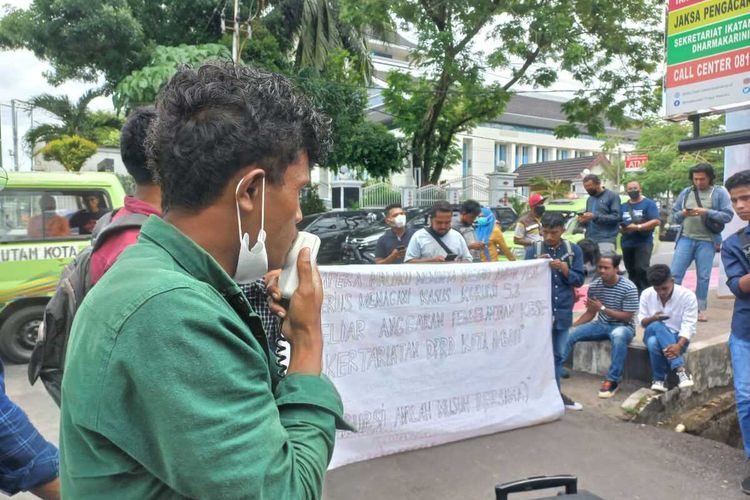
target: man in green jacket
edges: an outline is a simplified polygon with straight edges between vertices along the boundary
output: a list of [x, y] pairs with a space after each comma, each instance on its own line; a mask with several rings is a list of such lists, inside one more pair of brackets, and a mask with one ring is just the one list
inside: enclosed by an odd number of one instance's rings
[[322, 300], [322, 282], [305, 249], [296, 263], [300, 284], [285, 312], [283, 330], [292, 347], [287, 375], [279, 379], [275, 354], [266, 339], [260, 321], [237, 284], [255, 281], [269, 270], [283, 267], [300, 219], [299, 193], [309, 182], [309, 166], [324, 161], [329, 141], [329, 122], [282, 76], [228, 63], [212, 63], [197, 70], [181, 69], [166, 87], [157, 102], [157, 118], [150, 133], [153, 161], [163, 192], [164, 218], [151, 217], [143, 227], [138, 244], [130, 246], [90, 292], [76, 314], [68, 348], [62, 391], [61, 420], [61, 477], [64, 496], [72, 499], [101, 498], [231, 498], [276, 499], [320, 498], [325, 471], [332, 455], [336, 427], [344, 428], [342, 402], [332, 383], [321, 374], [322, 343], [320, 313]]

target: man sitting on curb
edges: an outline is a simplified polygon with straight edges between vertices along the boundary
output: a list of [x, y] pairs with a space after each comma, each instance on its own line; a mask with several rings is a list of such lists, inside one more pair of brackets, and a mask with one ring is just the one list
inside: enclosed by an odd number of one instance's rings
[[653, 375], [652, 391], [667, 392], [666, 380], [668, 369], [675, 370], [678, 376], [680, 389], [694, 386], [692, 377], [684, 366], [683, 354], [696, 330], [698, 307], [697, 298], [692, 291], [675, 283], [669, 267], [658, 263], [647, 270], [647, 280], [651, 287], [644, 290], [641, 297], [638, 318], [644, 329], [644, 343], [648, 349]]
[[600, 257], [597, 266], [599, 276], [590, 285], [586, 304], [587, 310], [573, 323], [563, 355], [563, 362], [568, 359], [578, 341], [593, 341], [610, 340], [612, 349], [611, 364], [607, 377], [602, 383], [598, 394], [599, 398], [610, 398], [617, 392], [627, 353], [628, 346], [635, 334], [634, 317], [638, 310], [639, 303], [637, 287], [629, 280], [619, 275], [618, 270], [621, 260], [621, 255], [607, 254]]

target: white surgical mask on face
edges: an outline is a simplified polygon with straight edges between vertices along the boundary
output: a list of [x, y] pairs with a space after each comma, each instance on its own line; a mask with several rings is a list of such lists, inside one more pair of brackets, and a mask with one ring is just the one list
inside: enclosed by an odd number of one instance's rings
[[406, 217], [404, 214], [400, 214], [396, 216], [395, 216], [393, 220], [393, 223], [396, 228], [401, 228], [405, 226], [406, 221]]
[[256, 242], [252, 249], [249, 249], [249, 237], [248, 233], [242, 233], [239, 203], [237, 196], [241, 185], [243, 181], [241, 180], [236, 189], [236, 204], [238, 231], [240, 243], [240, 248], [234, 280], [239, 284], [247, 284], [262, 278], [268, 271], [268, 259], [265, 244], [266, 234], [264, 229], [265, 209], [265, 176], [262, 180], [261, 211], [261, 228], [258, 234]]

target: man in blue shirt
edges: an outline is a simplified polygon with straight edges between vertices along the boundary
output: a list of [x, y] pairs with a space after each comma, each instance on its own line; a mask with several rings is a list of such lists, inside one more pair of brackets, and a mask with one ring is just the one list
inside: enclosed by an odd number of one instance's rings
[[[721, 249], [721, 256], [727, 278], [727, 285], [736, 297], [733, 313], [729, 345], [732, 361], [736, 403], [739, 423], [742, 434], [746, 456], [750, 460], [750, 224], [725, 240]], [[734, 210], [742, 221], [750, 221], [750, 170], [744, 170], [733, 175], [726, 181], [725, 186], [729, 193]], [[750, 475], [741, 482], [742, 491], [750, 495]]]
[[[544, 216], [542, 234], [544, 240], [527, 247], [525, 259], [542, 258], [549, 259], [552, 279], [552, 313], [553, 317], [552, 336], [556, 380], [559, 389], [563, 362], [563, 352], [567, 343], [568, 331], [572, 323], [572, 313], [575, 300], [574, 288], [582, 286], [584, 281], [583, 253], [577, 245], [568, 242], [562, 238], [565, 227], [565, 221], [561, 214], [552, 212]], [[582, 406], [561, 393], [566, 409], [581, 410]]]
[[60, 488], [58, 476], [59, 464], [59, 456], [57, 448], [42, 437], [25, 414], [6, 394], [5, 389], [4, 368], [0, 362], [0, 490], [9, 495], [28, 490], [43, 499], [60, 499]]
[[646, 274], [649, 267], [653, 248], [653, 230], [660, 225], [659, 212], [655, 202], [649, 198], [643, 197], [641, 187], [638, 181], [629, 181], [626, 187], [630, 200], [621, 207], [622, 214], [621, 231], [622, 235], [621, 244], [624, 264], [629, 278], [636, 286], [640, 295], [649, 285]]
[[621, 207], [619, 195], [604, 188], [599, 177], [591, 173], [583, 178], [583, 185], [589, 195], [586, 204], [586, 212], [578, 216], [578, 223], [586, 227], [586, 238], [592, 240], [598, 245], [601, 255], [615, 253], [618, 230], [621, 219]]

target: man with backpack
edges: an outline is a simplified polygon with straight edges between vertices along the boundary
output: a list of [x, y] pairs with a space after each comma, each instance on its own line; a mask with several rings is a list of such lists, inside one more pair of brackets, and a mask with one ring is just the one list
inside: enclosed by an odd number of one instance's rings
[[[541, 258], [548, 259], [551, 270], [552, 288], [552, 295], [551, 299], [553, 320], [552, 329], [552, 340], [556, 382], [559, 389], [563, 365], [563, 354], [568, 338], [568, 331], [572, 324], [573, 307], [576, 299], [575, 288], [583, 285], [584, 279], [583, 254], [579, 247], [562, 238], [565, 228], [565, 220], [561, 214], [555, 213], [548, 213], [543, 217], [542, 240], [527, 248], [525, 258], [530, 259]], [[565, 407], [572, 410], [581, 410], [583, 406], [561, 393]]]
[[685, 274], [691, 263], [695, 261], [697, 277], [696, 294], [698, 301], [698, 322], [708, 321], [705, 312], [707, 308], [709, 285], [714, 258], [721, 245], [721, 233], [725, 226], [732, 218], [732, 208], [729, 195], [724, 188], [714, 185], [715, 174], [712, 166], [708, 164], [698, 164], [689, 169], [691, 184], [680, 193], [673, 207], [673, 218], [675, 223], [680, 225], [676, 239], [674, 254], [671, 267], [676, 284], [681, 284]]
[[[733, 374], [738, 421], [742, 434], [746, 456], [750, 461], [750, 225], [747, 225], [724, 241], [721, 250], [721, 256], [727, 278], [726, 284], [735, 296], [729, 344], [733, 369]], [[731, 176], [725, 183], [734, 210], [740, 219], [750, 223], [750, 170], [743, 170]], [[750, 474], [740, 483], [744, 493], [750, 494]]]
[[55, 294], [47, 304], [42, 327], [28, 366], [29, 381], [33, 385], [40, 376], [46, 389], [56, 403], [60, 405], [60, 395], [68, 338], [77, 309], [89, 291], [115, 262], [126, 247], [136, 243], [141, 227], [150, 215], [160, 216], [161, 190], [147, 164], [145, 143], [149, 127], [156, 115], [154, 106], [137, 108], [128, 118], [121, 132], [121, 154], [124, 164], [136, 183], [135, 196], [126, 196], [123, 208], [105, 214], [99, 218], [92, 232], [92, 245], [79, 253], [75, 260], [64, 269]]
[[128, 172], [134, 178], [136, 185], [135, 195], [125, 197], [124, 206], [111, 216], [111, 222], [129, 216], [137, 215], [141, 217], [127, 217], [135, 222], [133, 227], [124, 228], [103, 241], [92, 254], [90, 265], [90, 282], [92, 287], [115, 262], [124, 249], [136, 242], [140, 231], [138, 221], [144, 222], [149, 215], [161, 216], [161, 189], [155, 179], [153, 173], [147, 166], [145, 143], [149, 127], [156, 116], [155, 108], [151, 106], [137, 108], [128, 118], [121, 131], [120, 147], [122, 160]]

